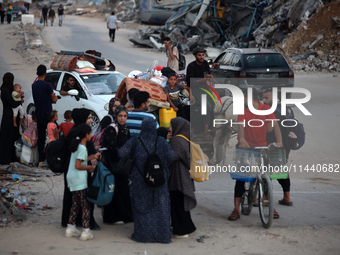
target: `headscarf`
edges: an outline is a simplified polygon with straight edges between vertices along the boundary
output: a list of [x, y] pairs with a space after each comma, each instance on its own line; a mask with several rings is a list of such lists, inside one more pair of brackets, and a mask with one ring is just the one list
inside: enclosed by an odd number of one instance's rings
[[14, 81], [14, 75], [12, 73], [8, 72], [4, 74], [3, 79], [3, 83], [1, 87], [1, 90], [6, 89], [10, 91], [11, 92], [13, 92], [14, 88], [13, 89]]
[[76, 108], [72, 110], [72, 117], [75, 124], [74, 126], [78, 126], [79, 124], [86, 123], [87, 120], [89, 115], [91, 114], [91, 111], [89, 109], [85, 108]]
[[142, 120], [141, 130], [140, 137], [147, 148], [154, 148], [154, 144], [157, 136], [156, 121], [154, 118], [148, 117]]
[[115, 102], [117, 101], [121, 102], [121, 100], [119, 98], [115, 97], [113, 97], [109, 102], [109, 109], [108, 114], [112, 115], [114, 117], [115, 114], [112, 109], [114, 105]]
[[173, 137], [180, 134], [181, 135], [183, 135], [189, 139], [190, 139], [190, 122], [181, 117], [176, 117], [171, 120], [172, 133]]
[[121, 131], [122, 131], [123, 134], [127, 135], [128, 133], [128, 129], [126, 124], [122, 125], [120, 125], [117, 119], [117, 117], [119, 114], [119, 113], [123, 111], [127, 113], [128, 115], [128, 111], [127, 108], [123, 105], [119, 105], [115, 110], [114, 117], [115, 123], [119, 126]]

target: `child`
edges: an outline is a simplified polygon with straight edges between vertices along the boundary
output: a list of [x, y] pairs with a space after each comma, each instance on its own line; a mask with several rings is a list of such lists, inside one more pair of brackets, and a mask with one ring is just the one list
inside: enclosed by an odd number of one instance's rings
[[[13, 123], [14, 127], [17, 127], [16, 118], [17, 120], [18, 111], [20, 114], [20, 124], [23, 125], [23, 122], [24, 110], [22, 106], [22, 105], [17, 106], [19, 107], [13, 108]], [[14, 87], [14, 91], [12, 92], [12, 96], [15, 101], [21, 101], [24, 96], [24, 92], [22, 91], [21, 90], [21, 85], [17, 84], [15, 84]]]
[[[90, 141], [92, 137], [91, 130], [91, 126], [84, 123], [78, 126], [76, 130], [77, 136], [71, 141], [70, 148], [72, 153], [70, 159], [70, 161], [66, 178], [67, 178], [68, 187], [72, 193], [72, 205], [65, 235], [67, 237], [81, 237], [78, 239], [83, 241], [93, 239], [93, 235], [90, 231], [90, 212], [88, 203], [86, 199], [86, 192], [88, 185], [88, 172], [92, 173], [95, 168], [91, 165], [87, 165], [87, 162], [95, 158], [94, 154], [89, 157], [86, 147], [86, 143]], [[82, 222], [83, 230], [81, 234], [76, 228], [76, 221], [80, 207], [82, 210]]]
[[182, 104], [179, 98], [179, 94], [181, 90], [186, 89], [190, 91], [189, 87], [183, 85], [177, 84], [177, 77], [175, 73], [171, 73], [168, 77], [168, 83], [164, 89], [163, 90], [165, 91], [163, 92], [167, 94], [167, 99], [171, 106], [177, 113], [177, 117], [182, 117], [187, 120], [190, 121], [190, 107], [186, 105], [182, 105]]
[[72, 121], [72, 111], [68, 110], [64, 112], [64, 118], [66, 122], [64, 122], [60, 124], [60, 128], [59, 132], [61, 132], [61, 130], [65, 138], [69, 132], [74, 125], [74, 123], [70, 121]]
[[132, 111], [132, 110], [134, 107], [134, 97], [139, 91], [139, 90], [135, 88], [131, 88], [128, 92], [128, 96], [129, 100], [126, 104], [125, 107], [129, 110], [127, 111]]
[[59, 139], [59, 130], [57, 125], [56, 122], [58, 119], [58, 115], [56, 110], [51, 110], [49, 114], [49, 122], [47, 126], [47, 134], [49, 139], [48, 142], [49, 143], [58, 139]]

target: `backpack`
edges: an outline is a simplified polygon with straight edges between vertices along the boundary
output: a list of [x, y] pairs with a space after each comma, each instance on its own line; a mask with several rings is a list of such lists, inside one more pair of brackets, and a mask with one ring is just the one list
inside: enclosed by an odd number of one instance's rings
[[24, 130], [22, 134], [22, 140], [23, 144], [30, 148], [35, 146], [37, 143], [38, 137], [37, 124], [36, 122], [32, 122], [29, 127]]
[[62, 173], [65, 168], [65, 164], [68, 163], [68, 158], [66, 144], [66, 138], [62, 135], [60, 138], [56, 140], [49, 143], [48, 142], [46, 153], [46, 158], [48, 165], [52, 172], [57, 173]]
[[143, 142], [140, 138], [138, 138], [141, 143], [143, 147], [146, 151], [148, 155], [148, 157], [144, 165], [144, 173], [141, 173], [140, 169], [137, 167], [141, 175], [142, 175], [147, 186], [152, 187], [157, 187], [161, 186], [166, 182], [163, 165], [161, 160], [157, 154], [156, 155], [157, 147], [157, 143], [158, 137], [156, 137], [155, 148], [152, 154], [147, 149]]
[[97, 206], [102, 206], [106, 205], [110, 203], [113, 197], [114, 192], [115, 182], [114, 176], [101, 161], [99, 161], [96, 166], [92, 180], [92, 181], [88, 188], [87, 196], [87, 200], [94, 204], [99, 205]]
[[[180, 53], [178, 48], [179, 57], [175, 56], [179, 63], [179, 71], [184, 70], [185, 70], [186, 66], [186, 61], [185, 56]], [[175, 46], [172, 46], [172, 50], [173, 48]]]
[[33, 122], [32, 117], [32, 115], [28, 114], [24, 114], [23, 119], [23, 130], [27, 129]]
[[[303, 124], [301, 123], [297, 120], [291, 117], [294, 115], [286, 113], [288, 114], [285, 116], [283, 116], [285, 120], [284, 125], [288, 127], [284, 127], [285, 131], [285, 132], [282, 137], [282, 141], [284, 146], [292, 150], [297, 150], [301, 148], [304, 145], [305, 141], [305, 133]], [[281, 110], [280, 109], [276, 109], [277, 112], [281, 114]]]
[[[92, 128], [92, 136], [96, 135], [100, 133], [101, 133], [102, 129], [101, 128], [101, 122], [99, 122], [95, 124]], [[111, 122], [115, 122], [114, 121], [113, 117], [109, 114], [108, 113], [105, 117], [104, 115], [104, 119], [107, 115], [108, 116], [111, 118]]]
[[[102, 131], [101, 132], [96, 134], [92, 136], [92, 141], [95, 147], [98, 146], [100, 146], [101, 141], [103, 134], [105, 130], [106, 129], [102, 129]], [[108, 126], [111, 126], [115, 128], [117, 136], [118, 134], [118, 126], [114, 123], [112, 123]]]
[[190, 153], [191, 157], [190, 162], [190, 168], [189, 172], [192, 179], [198, 182], [202, 182], [210, 179], [211, 172], [211, 168], [208, 164], [209, 160], [205, 153], [202, 150], [199, 145], [191, 141], [186, 137], [182, 135], [175, 135], [181, 137], [186, 140], [190, 143]]

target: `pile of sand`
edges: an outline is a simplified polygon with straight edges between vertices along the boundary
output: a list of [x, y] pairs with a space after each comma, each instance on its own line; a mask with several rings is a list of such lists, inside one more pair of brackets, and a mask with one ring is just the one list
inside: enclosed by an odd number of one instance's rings
[[[307, 64], [311, 67], [314, 66], [317, 70], [319, 64], [320, 68], [325, 61], [330, 63], [323, 66], [332, 67], [333, 71], [340, 68], [338, 64], [340, 59], [340, 27], [336, 25], [332, 22], [331, 17], [334, 18], [338, 17], [340, 20], [340, 2], [333, 2], [326, 5], [316, 14], [311, 17], [307, 22], [303, 21], [295, 32], [291, 33], [279, 46], [283, 51], [286, 56], [290, 59], [295, 56], [311, 53], [315, 53], [315, 57], [313, 63], [309, 62], [313, 59], [301, 61], [306, 64]], [[312, 47], [310, 46], [321, 34], [324, 37]], [[294, 63], [296, 62], [292, 61], [290, 62]]]

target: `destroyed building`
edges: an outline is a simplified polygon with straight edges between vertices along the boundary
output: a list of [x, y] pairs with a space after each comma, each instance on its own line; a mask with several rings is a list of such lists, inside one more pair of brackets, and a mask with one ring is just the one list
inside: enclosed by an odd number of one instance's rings
[[[179, 45], [183, 54], [187, 53], [197, 46], [217, 48], [219, 52], [229, 47], [275, 47], [285, 55], [291, 64], [295, 64], [299, 60], [309, 58], [309, 63], [314, 59], [315, 63], [308, 68], [306, 64], [295, 66], [298, 70], [313, 71], [326, 69], [333, 71], [339, 71], [339, 51], [339, 35], [340, 1], [332, 1], [310, 0], [303, 1], [293, 0], [245, 0], [241, 1], [231, 0], [220, 1], [216, 0], [188, 1], [178, 3], [161, 0], [148, 11], [154, 15], [160, 11], [167, 10], [174, 14], [167, 19], [163, 26], [149, 28], [145, 30], [140, 30], [130, 41], [136, 45], [144, 47], [163, 49], [162, 40], [165, 36], [169, 36], [175, 44]], [[303, 36], [296, 36], [296, 40], [290, 38], [294, 38], [294, 33], [298, 34], [303, 30]], [[141, 1], [145, 4], [151, 1]], [[307, 55], [302, 58], [298, 55]]]

